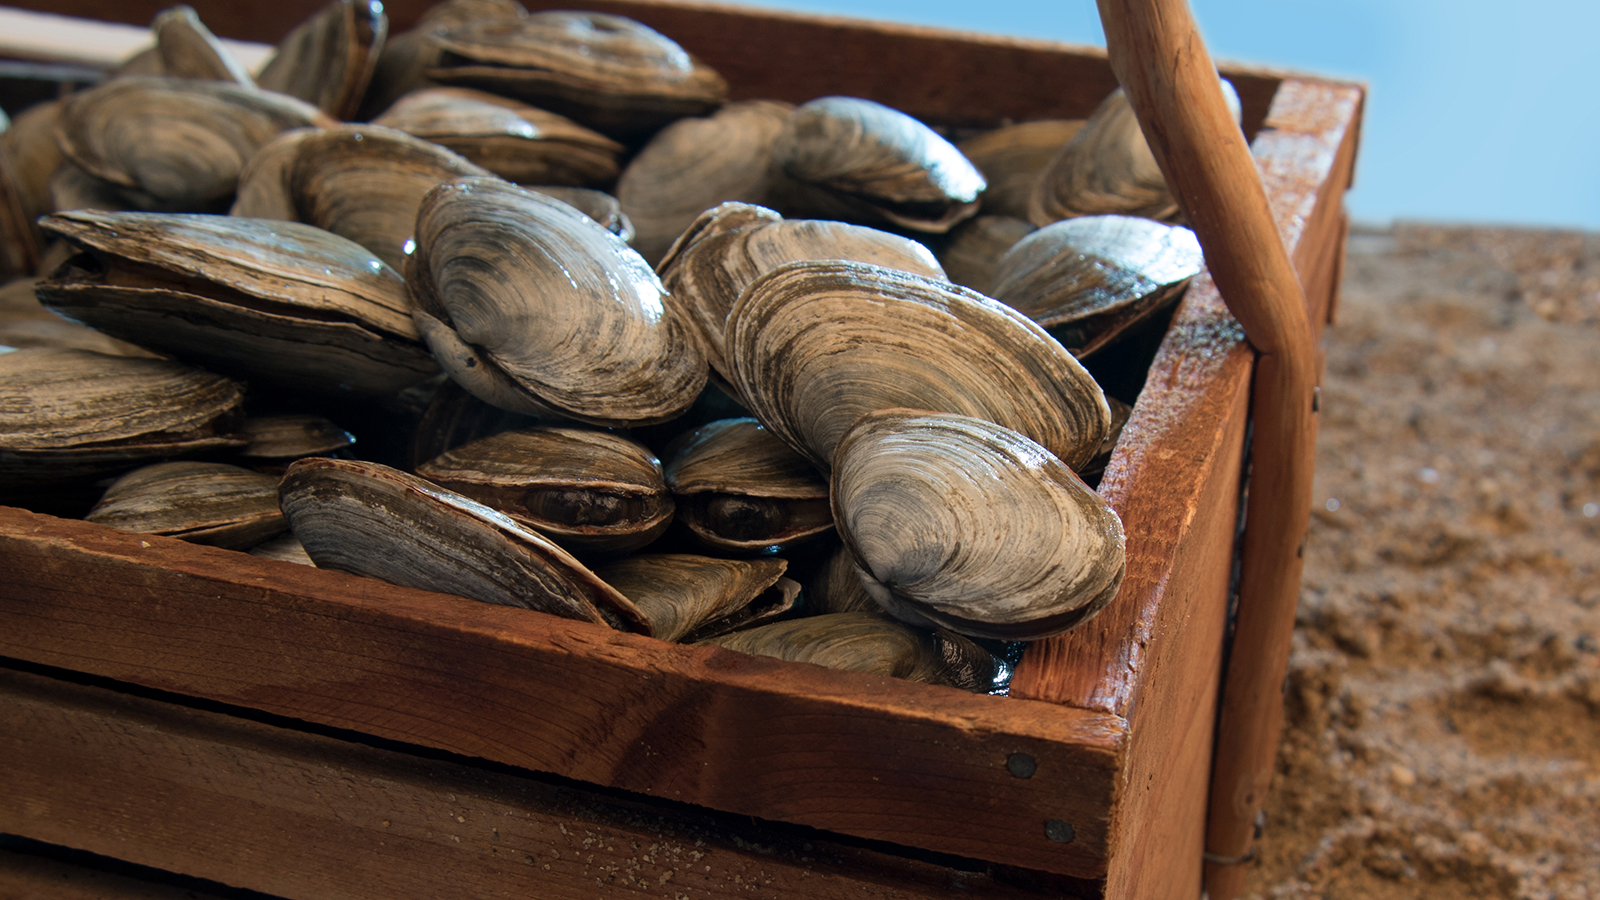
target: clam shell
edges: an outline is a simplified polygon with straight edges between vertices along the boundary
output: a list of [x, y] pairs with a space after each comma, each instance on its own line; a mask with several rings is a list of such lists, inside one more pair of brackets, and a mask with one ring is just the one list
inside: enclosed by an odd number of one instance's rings
[[253, 416], [243, 421], [239, 431], [248, 443], [238, 452], [241, 457], [263, 460], [289, 460], [313, 456], [324, 456], [345, 450], [356, 443], [355, 437], [325, 417], [305, 414], [286, 414], [267, 416]]
[[441, 52], [429, 35], [432, 31], [476, 20], [495, 18], [519, 18], [527, 15], [526, 9], [515, 0], [446, 0], [428, 8], [412, 30], [387, 38], [378, 56], [376, 66], [357, 118], [369, 120], [391, 106], [400, 97], [414, 90], [437, 85], [425, 76], [426, 70], [437, 66]]
[[751, 628], [701, 642], [748, 654], [768, 656], [843, 670], [900, 678], [908, 681], [947, 685], [971, 691], [988, 691], [998, 668], [991, 654], [957, 635], [914, 628], [875, 613], [845, 612], [813, 616]]
[[632, 603], [554, 543], [493, 510], [397, 470], [368, 462], [312, 459], [292, 463], [280, 487], [280, 502], [293, 531], [317, 566], [355, 573], [409, 587], [454, 594], [483, 602], [532, 609], [563, 617], [649, 634], [649, 623]]
[[666, 483], [680, 499], [680, 519], [703, 543], [731, 552], [755, 552], [784, 547], [804, 539], [820, 536], [833, 528], [827, 501], [828, 484], [808, 462], [751, 417], [715, 421], [690, 432], [672, 454], [665, 471]]
[[986, 184], [978, 170], [951, 144], [918, 120], [881, 104], [854, 97], [824, 97], [801, 105], [792, 112], [774, 146], [774, 162], [786, 175], [803, 185], [818, 189], [834, 202], [813, 207], [811, 198], [796, 196], [775, 205], [787, 215], [805, 214], [875, 223], [884, 221], [915, 231], [942, 233], [977, 211], [979, 196]]
[[950, 232], [950, 239], [938, 255], [939, 261], [951, 281], [992, 297], [994, 272], [1004, 254], [1021, 239], [1036, 230], [1035, 226], [1023, 219], [1000, 216], [979, 215], [962, 223]]
[[54, 101], [33, 106], [18, 115], [0, 137], [0, 276], [31, 275], [37, 273], [44, 239], [34, 223], [38, 217], [53, 210], [50, 182], [62, 159], [53, 134], [61, 102]]
[[648, 134], [673, 119], [706, 113], [725, 102], [729, 88], [723, 78], [663, 35], [631, 19], [602, 13], [549, 11], [516, 18], [478, 20], [433, 32], [432, 39], [443, 51], [440, 66], [427, 71], [427, 76], [441, 83], [476, 87], [521, 99], [566, 116], [615, 138]]
[[623, 211], [617, 198], [602, 191], [577, 187], [553, 185], [524, 185], [529, 189], [568, 204], [615, 235], [625, 243], [631, 243], [635, 235], [634, 228], [631, 221]]
[[258, 149], [278, 133], [291, 128], [332, 123], [316, 109], [293, 98], [221, 82], [134, 75], [112, 80], [64, 99], [55, 131], [61, 152], [89, 174], [120, 187], [138, 189], [166, 203], [200, 210], [226, 200], [234, 193], [241, 168]]
[[1119, 517], [1060, 460], [1026, 436], [977, 418], [887, 409], [863, 417], [838, 444], [831, 499], [840, 536], [855, 558], [864, 587], [890, 615], [912, 622], [930, 621], [966, 635], [1005, 640], [1034, 640], [1064, 631], [1093, 615], [1115, 595], [1125, 571], [1123, 530]]
[[980, 172], [988, 184], [982, 198], [982, 208], [985, 215], [1026, 219], [1034, 185], [1051, 160], [1085, 125], [1085, 120], [1042, 120], [998, 128], [959, 142], [956, 146]]
[[978, 416], [1025, 433], [1071, 464], [1087, 461], [1102, 444], [1111, 417], [1100, 387], [1067, 351], [1021, 314], [972, 291], [904, 272], [855, 263], [828, 261], [786, 264], [761, 277], [746, 289], [729, 316], [725, 340], [731, 369], [754, 414], [771, 430], [825, 471], [832, 464], [836, 442], [860, 416], [880, 409], [905, 407]]
[[241, 171], [234, 202], [228, 213], [232, 216], [297, 221], [299, 215], [291, 191], [290, 177], [303, 140], [318, 130], [310, 128], [284, 131], [258, 150]]
[[457, 447], [417, 467], [418, 474], [444, 487], [503, 512], [521, 524], [539, 530], [572, 551], [623, 553], [647, 545], [663, 532], [674, 516], [674, 503], [665, 484], [659, 460], [647, 448], [626, 438], [593, 429], [535, 427], [504, 432]]
[[[653, 636], [666, 641], [694, 640], [698, 632], [713, 631], [725, 625], [778, 614], [792, 608], [798, 592], [798, 584], [791, 590], [779, 589], [769, 598], [765, 596], [781, 579], [788, 563], [781, 559], [731, 560], [684, 554], [643, 554], [596, 567], [596, 574], [633, 601], [651, 623]], [[765, 609], [748, 609], [760, 598]]]
[[446, 183], [428, 194], [417, 217], [417, 249], [407, 274], [418, 326], [447, 373], [485, 401], [519, 412], [555, 412], [582, 421], [605, 426], [648, 424], [672, 419], [692, 405], [706, 380], [706, 365], [691, 334], [666, 302], [665, 291], [646, 263], [614, 235], [565, 204], [499, 180], [479, 178]]
[[88, 350], [109, 355], [156, 356], [146, 350], [66, 319], [44, 308], [37, 299], [35, 289], [40, 279], [26, 278], [12, 281], [0, 288], [0, 346], [16, 348], [31, 347], [50, 347]]
[[682, 118], [659, 131], [628, 165], [617, 184], [617, 196], [639, 233], [634, 246], [650, 263], [658, 263], [671, 245], [704, 211], [728, 201], [767, 202], [773, 146], [793, 105], [771, 101], [742, 101], [726, 105], [708, 118]]
[[291, 533], [285, 533], [249, 548], [248, 552], [253, 556], [315, 567], [314, 563], [299, 540]]
[[421, 381], [438, 370], [418, 339], [401, 278], [358, 245], [305, 224], [222, 216], [78, 211], [46, 217], [44, 227], [91, 251], [71, 260], [38, 287], [41, 302], [55, 311], [132, 343], [196, 361], [206, 366], [317, 393], [387, 394]]
[[284, 36], [257, 78], [262, 88], [297, 97], [339, 120], [353, 118], [371, 80], [389, 26], [382, 3], [375, 0], [334, 0]]
[[1142, 218], [1123, 216], [1084, 216], [1049, 224], [1019, 241], [1001, 259], [995, 270], [993, 296], [1044, 326], [1079, 357], [1086, 357], [1111, 341], [1129, 327], [1176, 300], [1191, 279], [1201, 271], [1204, 261], [1198, 240], [1190, 229]]
[[818, 568], [807, 586], [807, 608], [814, 614], [850, 612], [868, 612], [881, 614], [881, 608], [867, 592], [856, 572], [856, 562], [848, 548], [840, 544], [824, 565]]
[[498, 176], [520, 184], [543, 185], [595, 186], [617, 179], [623, 146], [566, 118], [514, 100], [466, 88], [430, 88], [406, 94], [373, 122], [446, 147]]
[[211, 80], [232, 83], [248, 88], [257, 86], [247, 68], [205, 27], [191, 6], [180, 4], [162, 11], [154, 20], [151, 27], [156, 39], [156, 54], [160, 62], [160, 74], [181, 78]]
[[907, 238], [863, 226], [824, 220], [789, 220], [744, 208], [744, 204], [728, 203], [708, 211], [691, 228], [690, 234], [659, 267], [663, 280], [701, 339], [710, 364], [731, 383], [723, 340], [728, 314], [742, 291], [760, 276], [788, 262], [823, 259], [851, 260], [906, 271], [944, 282], [944, 272], [927, 247]]
[[112, 483], [84, 519], [124, 531], [169, 536], [190, 542], [243, 550], [283, 532], [288, 527], [278, 503], [278, 478], [227, 464], [185, 461], [153, 464], [125, 474]]

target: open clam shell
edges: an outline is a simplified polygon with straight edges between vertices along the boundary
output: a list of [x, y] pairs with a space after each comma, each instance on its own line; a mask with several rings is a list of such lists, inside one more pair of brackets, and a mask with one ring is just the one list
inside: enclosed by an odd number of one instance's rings
[[864, 587], [890, 615], [915, 623], [930, 621], [966, 635], [1005, 640], [1034, 640], [1064, 631], [1092, 616], [1114, 596], [1125, 572], [1123, 528], [1119, 517], [1060, 460], [1027, 437], [984, 420], [908, 410], [888, 410], [864, 416], [838, 444], [831, 499], [840, 536], [855, 558]]
[[257, 150], [279, 133], [291, 128], [334, 124], [320, 111], [294, 98], [222, 82], [143, 76], [114, 79], [64, 99], [55, 131], [62, 152], [85, 172], [119, 187], [137, 189], [170, 206], [201, 210], [226, 202], [235, 190], [242, 167]]
[[243, 550], [283, 532], [289, 527], [278, 505], [278, 478], [231, 465], [217, 463], [182, 461], [147, 465], [121, 476], [109, 486], [99, 502], [84, 519], [124, 531], [169, 536], [189, 542]]
[[820, 193], [798, 193], [774, 204], [787, 215], [812, 215], [873, 223], [886, 222], [915, 231], [942, 233], [977, 211], [979, 194], [986, 188], [984, 178], [956, 147], [912, 117], [878, 103], [854, 97], [824, 97], [801, 105], [792, 112], [774, 146], [774, 162], [789, 178]]
[[46, 217], [44, 226], [85, 249], [37, 288], [46, 307], [119, 338], [213, 368], [320, 394], [386, 394], [423, 380], [438, 371], [412, 323], [405, 287], [396, 273], [355, 243], [304, 224], [223, 216], [75, 211]]
[[745, 653], [819, 665], [835, 669], [867, 673], [982, 692], [990, 689], [998, 666], [992, 656], [972, 642], [952, 633], [915, 628], [871, 612], [844, 612], [805, 617], [744, 630], [700, 642]]
[[280, 502], [293, 531], [317, 566], [355, 573], [405, 586], [454, 594], [483, 602], [531, 609], [649, 635], [650, 625], [633, 603], [548, 539], [489, 508], [397, 470], [369, 462], [310, 459], [292, 464], [280, 487]]
[[707, 366], [695, 340], [667, 302], [663, 286], [641, 257], [614, 235], [568, 205], [497, 179], [477, 178], [446, 183], [428, 194], [417, 217], [417, 248], [407, 271], [417, 324], [446, 372], [483, 400], [516, 412], [557, 414], [603, 426], [652, 424], [672, 419], [691, 406], [705, 383]]
[[675, 505], [664, 480], [660, 462], [647, 448], [626, 438], [598, 430], [557, 427], [534, 427], [499, 433], [450, 450], [416, 468], [419, 475], [506, 514], [523, 525], [537, 529], [572, 551], [624, 553], [649, 544], [665, 530], [673, 517]]
[[685, 554], [641, 554], [596, 567], [596, 574], [632, 600], [650, 622], [653, 636], [666, 641], [695, 640], [713, 633], [722, 633], [746, 623], [783, 614], [794, 607], [800, 586], [782, 576], [788, 565], [783, 559], [732, 560]]
[[1000, 260], [994, 275], [992, 296], [1022, 312], [1047, 329], [1080, 358], [1091, 355], [1133, 325], [1176, 300], [1191, 279], [1201, 271], [1204, 261], [1198, 240], [1190, 229], [1143, 218], [1124, 216], [1083, 216], [1050, 224], [1018, 241]]
[[806, 460], [750, 417], [714, 421], [691, 432], [672, 454], [664, 472], [668, 486], [680, 499], [680, 520], [703, 542], [721, 550], [749, 553], [779, 548], [827, 533], [833, 528], [827, 483]]
[[620, 16], [588, 12], [547, 11], [520, 18], [498, 18], [474, 21], [432, 32], [432, 40], [443, 52], [439, 66], [427, 71], [427, 76], [441, 83], [471, 86], [520, 99], [569, 117], [610, 136], [623, 138], [650, 133], [673, 119], [706, 113], [725, 102], [729, 88], [723, 78], [664, 36], [638, 22]]
[[212, 80], [232, 83], [248, 88], [257, 86], [247, 68], [208, 29], [189, 5], [180, 4], [162, 11], [153, 21], [151, 27], [156, 39], [156, 54], [160, 62], [160, 74], [182, 78]]
[[769, 192], [773, 145], [794, 106], [774, 101], [743, 101], [727, 104], [710, 117], [681, 119], [660, 130], [629, 164], [617, 184], [617, 196], [639, 233], [635, 246], [650, 263], [658, 263], [671, 245], [700, 215], [718, 204], [731, 201], [765, 203]]
[[389, 27], [382, 3], [377, 0], [333, 0], [286, 35], [258, 75], [261, 88], [293, 96], [310, 103], [338, 120], [353, 118], [370, 82]]
[[469, 88], [440, 88], [423, 89], [406, 95], [373, 121], [446, 147], [499, 176], [521, 184], [588, 186], [601, 185], [616, 179], [621, 170], [619, 160], [623, 146], [564, 117], [520, 102]]
[[1025, 433], [1071, 464], [1082, 464], [1097, 451], [1109, 427], [1110, 413], [1100, 388], [1071, 354], [1020, 313], [969, 290], [898, 270], [841, 261], [790, 263], [761, 276], [744, 291], [728, 318], [725, 342], [733, 374], [753, 413], [772, 431], [826, 472], [832, 464], [837, 441], [862, 414], [893, 407], [926, 409], [979, 417]]

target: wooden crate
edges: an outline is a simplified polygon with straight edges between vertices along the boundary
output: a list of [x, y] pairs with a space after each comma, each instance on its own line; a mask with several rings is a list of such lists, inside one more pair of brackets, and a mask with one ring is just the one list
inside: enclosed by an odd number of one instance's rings
[[[1053, 896], [1198, 897], [1207, 783], [1237, 523], [1252, 354], [1205, 274], [1177, 310], [1100, 490], [1126, 522], [1129, 571], [1118, 598], [1088, 626], [1029, 648], [1006, 699], [656, 641], [579, 623], [14, 509], [0, 509], [0, 796], [0, 831], [286, 897], [592, 896]], [[838, 93], [870, 97], [937, 124], [974, 126], [1037, 118], [1086, 116], [1116, 84], [1102, 51], [1039, 42], [658, 0], [587, 4], [633, 17], [671, 36], [730, 78], [736, 98], [804, 99]], [[1363, 89], [1350, 83], [1229, 66], [1268, 195], [1318, 324], [1327, 320], [1339, 280]], [[243, 4], [193, 2], [219, 35], [274, 40], [321, 0]], [[75, 0], [54, 10], [144, 23], [165, 1]], [[396, 32], [415, 20], [423, 1], [387, 4]]]

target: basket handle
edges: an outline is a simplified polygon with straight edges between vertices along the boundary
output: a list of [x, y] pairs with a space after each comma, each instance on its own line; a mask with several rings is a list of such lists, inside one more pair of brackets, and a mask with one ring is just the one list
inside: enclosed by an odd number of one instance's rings
[[1196, 233], [1221, 296], [1259, 354], [1252, 392], [1252, 464], [1243, 543], [1236, 628], [1224, 682], [1215, 744], [1206, 844], [1205, 884], [1211, 900], [1231, 900], [1243, 888], [1243, 861], [1250, 857], [1255, 822], [1270, 785], [1282, 721], [1282, 694], [1301, 579], [1304, 540], [1309, 524], [1316, 424], [1314, 349], [1304, 293], [1277, 229], [1251, 153], [1222, 96], [1216, 71], [1185, 0], [1098, 0], [1112, 67], [1129, 98], [1169, 186]]

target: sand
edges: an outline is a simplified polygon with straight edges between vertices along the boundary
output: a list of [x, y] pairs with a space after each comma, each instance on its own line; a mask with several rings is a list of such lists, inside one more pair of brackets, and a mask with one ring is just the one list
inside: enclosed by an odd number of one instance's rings
[[1336, 326], [1328, 334], [1313, 519], [1287, 695], [1287, 721], [1264, 837], [1245, 894], [1257, 898], [1600, 898], [1600, 235], [1402, 225], [1389, 232], [1353, 233]]

